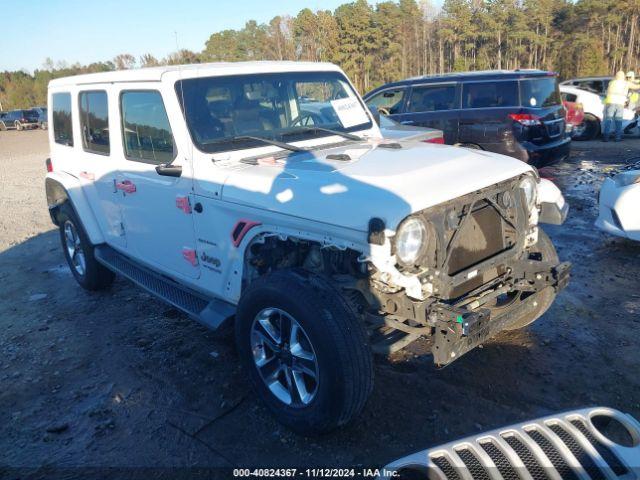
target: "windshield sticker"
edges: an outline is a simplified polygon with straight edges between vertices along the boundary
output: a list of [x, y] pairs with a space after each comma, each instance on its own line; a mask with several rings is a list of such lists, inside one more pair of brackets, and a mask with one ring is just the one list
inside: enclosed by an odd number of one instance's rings
[[356, 98], [345, 98], [341, 99], [333, 100], [330, 102], [344, 128], [349, 128], [361, 124], [368, 123], [369, 119], [366, 113]]

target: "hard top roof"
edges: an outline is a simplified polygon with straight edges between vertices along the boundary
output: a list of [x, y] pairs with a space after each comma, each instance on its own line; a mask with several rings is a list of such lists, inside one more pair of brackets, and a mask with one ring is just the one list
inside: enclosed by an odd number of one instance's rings
[[178, 78], [187, 78], [259, 73], [295, 72], [316, 71], [340, 71], [339, 67], [330, 63], [282, 61], [255, 61], [251, 62], [225, 62], [164, 66], [104, 72], [78, 75], [55, 79], [49, 82], [49, 87], [106, 83], [129, 82], [154, 82], [161, 81], [163, 75], [172, 72], [177, 72]]

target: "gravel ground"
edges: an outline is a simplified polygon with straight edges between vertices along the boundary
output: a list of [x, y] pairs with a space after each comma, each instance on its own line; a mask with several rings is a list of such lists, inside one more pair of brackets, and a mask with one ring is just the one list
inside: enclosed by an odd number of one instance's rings
[[105, 467], [125, 469], [131, 477], [136, 471], [146, 478], [175, 478], [182, 473], [193, 476], [207, 468], [237, 466], [380, 466], [399, 456], [486, 429], [568, 409], [596, 405], [608, 405], [640, 417], [640, 290], [640, 245], [608, 236], [594, 229], [597, 186], [609, 171], [640, 152], [640, 140], [629, 138], [620, 144], [575, 143], [571, 160], [545, 172], [561, 186], [572, 208], [567, 224], [547, 229], [563, 259], [573, 261], [573, 280], [542, 319], [526, 330], [502, 334], [441, 371], [434, 368], [421, 343], [414, 344], [409, 352], [376, 361], [376, 388], [362, 416], [349, 427], [319, 438], [300, 437], [280, 427], [249, 390], [231, 343], [216, 339], [201, 326], [120, 278], [109, 292], [87, 293], [76, 284], [65, 264], [58, 237], [46, 210], [43, 178], [48, 150], [45, 131], [0, 132], [1, 192], [0, 257], [0, 478], [8, 478], [105, 477]]

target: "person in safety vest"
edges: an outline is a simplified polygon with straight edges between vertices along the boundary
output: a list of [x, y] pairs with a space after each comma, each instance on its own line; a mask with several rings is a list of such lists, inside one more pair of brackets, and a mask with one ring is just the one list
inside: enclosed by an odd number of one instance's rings
[[626, 76], [624, 71], [618, 71], [615, 76], [614, 80], [610, 81], [607, 90], [607, 94], [604, 103], [604, 125], [602, 141], [608, 142], [611, 128], [611, 123], [615, 121], [615, 141], [622, 141], [622, 125], [624, 108], [627, 101], [627, 97], [630, 90], [640, 90], [640, 86], [631, 83], [626, 80]]

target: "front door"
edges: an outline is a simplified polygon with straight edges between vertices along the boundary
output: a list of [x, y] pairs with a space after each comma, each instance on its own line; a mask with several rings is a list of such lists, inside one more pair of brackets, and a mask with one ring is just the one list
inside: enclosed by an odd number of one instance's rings
[[457, 84], [453, 83], [418, 85], [412, 87], [404, 112], [395, 119], [402, 124], [432, 128], [443, 131], [445, 143], [450, 145], [458, 142], [459, 98]]
[[116, 179], [115, 187], [119, 194], [127, 236], [127, 249], [133, 257], [158, 270], [191, 278], [199, 278], [200, 270], [196, 251], [192, 210], [190, 200], [193, 182], [191, 170], [184, 153], [180, 154], [176, 145], [161, 93], [157, 90], [139, 90], [122, 88], [119, 97], [121, 119], [120, 124], [124, 157]]

